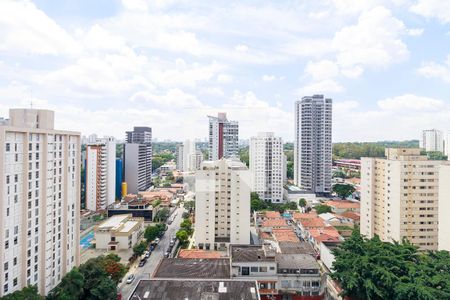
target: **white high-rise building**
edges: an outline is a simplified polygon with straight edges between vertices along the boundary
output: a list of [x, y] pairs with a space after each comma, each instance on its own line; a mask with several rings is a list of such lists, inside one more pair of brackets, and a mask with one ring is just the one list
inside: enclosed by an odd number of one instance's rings
[[258, 193], [259, 197], [264, 200], [279, 203], [283, 201], [283, 189], [284, 173], [285, 169], [283, 165], [284, 163], [283, 143], [281, 137], [275, 137], [272, 132], [263, 132], [250, 139], [249, 156], [249, 166], [252, 177], [252, 191]]
[[431, 129], [429, 130], [423, 130], [421, 139], [420, 140], [420, 148], [421, 148], [428, 152], [429, 151], [437, 151], [444, 152], [444, 139], [442, 131], [435, 129]]
[[149, 127], [134, 127], [134, 130], [126, 132], [126, 142], [124, 145], [124, 171], [125, 181], [127, 184], [127, 191], [130, 193], [136, 194], [141, 191], [146, 191], [151, 187], [152, 165], [152, 129]]
[[40, 294], [46, 294], [59, 283], [65, 274], [80, 263], [80, 152], [81, 147], [80, 133], [54, 129], [54, 113], [48, 110], [28, 109], [10, 109], [10, 121], [0, 126], [0, 214], [0, 269], [0, 297], [30, 285], [37, 285]]
[[226, 116], [226, 113], [218, 113], [218, 117], [208, 116], [209, 120], [209, 160], [217, 160], [223, 158], [231, 158], [239, 156], [239, 127], [238, 122], [234, 121], [229, 121]]
[[[386, 158], [362, 158], [361, 167], [361, 219], [360, 228], [361, 234], [371, 237], [378, 235], [383, 241], [400, 241], [405, 238], [415, 245], [419, 246], [421, 250], [438, 250], [438, 231], [439, 222], [445, 224], [448, 215], [449, 199], [448, 192], [450, 184], [449, 162], [440, 160], [428, 160], [426, 155], [420, 155], [420, 149], [402, 148], [397, 149], [387, 148], [386, 153]], [[441, 177], [439, 173], [443, 167], [446, 171]], [[448, 234], [444, 239], [448, 239]]]
[[[190, 140], [186, 140], [183, 145], [184, 145], [183, 150], [183, 171], [187, 172], [196, 170], [195, 169], [195, 160], [196, 146], [194, 141]], [[194, 162], [192, 158], [192, 157], [194, 157]]]
[[294, 180], [295, 184], [307, 190], [317, 193], [324, 193], [326, 194], [331, 192], [332, 143], [332, 99], [326, 98], [323, 95], [305, 96], [295, 103], [295, 131], [294, 154]]
[[93, 211], [104, 209], [115, 201], [115, 190], [116, 168], [116, 143], [114, 137], [106, 137], [102, 139], [99, 139], [94, 143], [87, 145], [86, 150], [86, 208]]
[[229, 244], [250, 244], [250, 202], [251, 180], [250, 172], [246, 166], [238, 160], [224, 159], [215, 161], [206, 161], [201, 164], [200, 170], [197, 170], [195, 176], [195, 189], [196, 193], [195, 202], [196, 211], [195, 226], [195, 245], [200, 249], [205, 249], [210, 250], [227, 248]]
[[177, 145], [176, 154], [176, 164], [177, 170], [182, 171], [183, 171], [184, 163], [184, 144], [179, 144]]

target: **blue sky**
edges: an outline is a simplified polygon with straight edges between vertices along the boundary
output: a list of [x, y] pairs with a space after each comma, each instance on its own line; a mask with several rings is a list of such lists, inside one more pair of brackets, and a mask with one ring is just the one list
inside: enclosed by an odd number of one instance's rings
[[57, 128], [80, 131], [84, 134], [112, 135], [123, 139], [125, 131], [137, 125], [152, 126], [155, 138], [178, 140], [207, 137], [207, 115], [225, 111], [229, 118], [240, 122], [241, 138], [248, 138], [260, 131], [273, 131], [288, 141], [293, 139], [294, 102], [303, 95], [323, 94], [334, 99], [333, 141], [362, 141], [418, 139], [421, 129], [434, 128], [450, 131], [450, 1], [432, 0], [371, 0], [271, 1], [120, 0], [53, 0], [17, 1], [1, 0], [0, 8], [0, 115], [7, 116], [7, 108], [28, 106], [33, 98], [33, 107], [55, 109]]

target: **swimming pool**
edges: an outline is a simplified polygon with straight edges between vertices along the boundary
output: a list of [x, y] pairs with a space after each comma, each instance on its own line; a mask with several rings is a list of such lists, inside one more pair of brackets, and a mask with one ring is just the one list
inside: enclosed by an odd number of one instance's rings
[[91, 247], [91, 243], [94, 238], [94, 233], [95, 232], [91, 231], [83, 237], [81, 238], [80, 243], [81, 249], [83, 250], [87, 249]]

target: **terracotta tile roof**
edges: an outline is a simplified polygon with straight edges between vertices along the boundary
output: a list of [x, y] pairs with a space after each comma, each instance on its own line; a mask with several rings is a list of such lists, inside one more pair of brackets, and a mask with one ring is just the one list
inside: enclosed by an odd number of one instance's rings
[[273, 231], [272, 232], [275, 238], [278, 242], [299, 242], [299, 239], [292, 228], [283, 228], [281, 229], [273, 229]]
[[360, 214], [349, 211], [347, 211], [343, 213], [340, 215], [346, 218], [353, 219], [355, 221], [359, 221], [360, 219]]
[[304, 219], [300, 221], [301, 225], [305, 228], [318, 228], [325, 227], [326, 225], [323, 219], [319, 217], [315, 217], [315, 218], [308, 219]]
[[328, 227], [321, 228], [319, 229], [315, 228], [313, 229], [309, 229], [308, 231], [311, 237], [312, 237], [317, 241], [339, 241], [340, 239], [340, 235], [338, 231], [332, 226], [328, 226]]
[[266, 219], [268, 220], [264, 220], [261, 226], [264, 227], [288, 227], [286, 220], [282, 219]]
[[266, 218], [272, 219], [276, 219], [281, 218], [281, 216], [279, 212], [277, 211], [266, 211], [264, 214]]
[[260, 238], [263, 239], [272, 239], [272, 237], [270, 233], [264, 232], [260, 232]]
[[208, 259], [221, 258], [221, 253], [218, 251], [211, 251], [203, 250], [189, 249], [191, 250], [185, 249], [181, 249], [178, 255], [179, 258], [196, 259]]
[[301, 213], [295, 212], [293, 215], [293, 219], [297, 220], [297, 221], [299, 220], [315, 218], [317, 217], [317, 214], [315, 212], [305, 213]]
[[339, 209], [359, 209], [360, 207], [360, 203], [346, 200], [335, 200], [331, 201], [328, 201], [323, 204]]

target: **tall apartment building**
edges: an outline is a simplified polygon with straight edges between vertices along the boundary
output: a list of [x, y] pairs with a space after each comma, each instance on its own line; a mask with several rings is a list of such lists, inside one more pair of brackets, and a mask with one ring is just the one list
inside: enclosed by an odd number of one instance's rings
[[80, 222], [80, 133], [54, 129], [54, 113], [48, 110], [26, 109], [9, 109], [10, 121], [0, 126], [0, 214], [0, 296], [19, 290], [28, 285], [37, 285], [40, 294], [46, 294], [59, 283], [64, 275], [80, 263], [80, 238], [79, 234]]
[[250, 139], [249, 156], [249, 166], [252, 178], [252, 191], [258, 193], [259, 197], [264, 200], [279, 203], [283, 201], [283, 186], [284, 176], [283, 172], [285, 172], [284, 163], [283, 143], [281, 137], [275, 137], [272, 132], [263, 132]]
[[[420, 149], [386, 149], [386, 158], [362, 158], [361, 167], [361, 217], [360, 230], [362, 234], [371, 237], [378, 235], [383, 241], [401, 241], [404, 237], [424, 250], [438, 250], [438, 214], [440, 197], [439, 196], [440, 183], [439, 172], [440, 168], [449, 163], [448, 161], [438, 161], [428, 160], [426, 156], [420, 155]], [[441, 188], [447, 189], [448, 182], [443, 182]], [[442, 196], [448, 197], [448, 194]]]
[[105, 137], [87, 145], [86, 148], [86, 208], [93, 211], [104, 209], [115, 201], [116, 173], [116, 143], [114, 137]]
[[450, 208], [450, 165], [441, 165], [439, 171], [439, 190], [438, 213], [438, 250], [443, 250], [450, 251], [450, 220], [449, 216]]
[[192, 172], [200, 168], [200, 165], [204, 159], [202, 151], [196, 150], [196, 143], [190, 140], [186, 140], [183, 144], [177, 146], [176, 159], [177, 169], [184, 172]]
[[294, 178], [295, 184], [313, 192], [326, 194], [331, 192], [332, 143], [332, 99], [326, 98], [322, 95], [316, 95], [312, 96], [306, 96], [295, 103], [295, 132], [294, 155]]
[[227, 158], [238, 157], [239, 153], [239, 126], [237, 121], [229, 121], [226, 116], [226, 113], [218, 113], [218, 117], [208, 116], [209, 120], [209, 160], [217, 160], [223, 158]]
[[237, 160], [228, 159], [222, 159], [215, 161], [206, 161], [202, 163], [200, 170], [196, 171], [195, 178], [195, 182], [196, 198], [195, 243], [198, 248], [210, 250], [227, 248], [229, 244], [250, 244], [250, 193], [251, 179], [249, 170], [244, 164]]
[[152, 166], [152, 131], [150, 127], [134, 127], [134, 131], [126, 131], [126, 142], [124, 145], [124, 174], [128, 192], [136, 194], [140, 191], [145, 191], [150, 188], [151, 184]]
[[177, 147], [175, 157], [176, 155], [176, 164], [177, 170], [182, 171], [183, 171], [184, 165], [184, 144], [178, 144]]
[[444, 137], [442, 131], [436, 129], [433, 129], [429, 130], [423, 130], [421, 139], [420, 140], [420, 148], [424, 149], [426, 151], [437, 151], [444, 152]]

